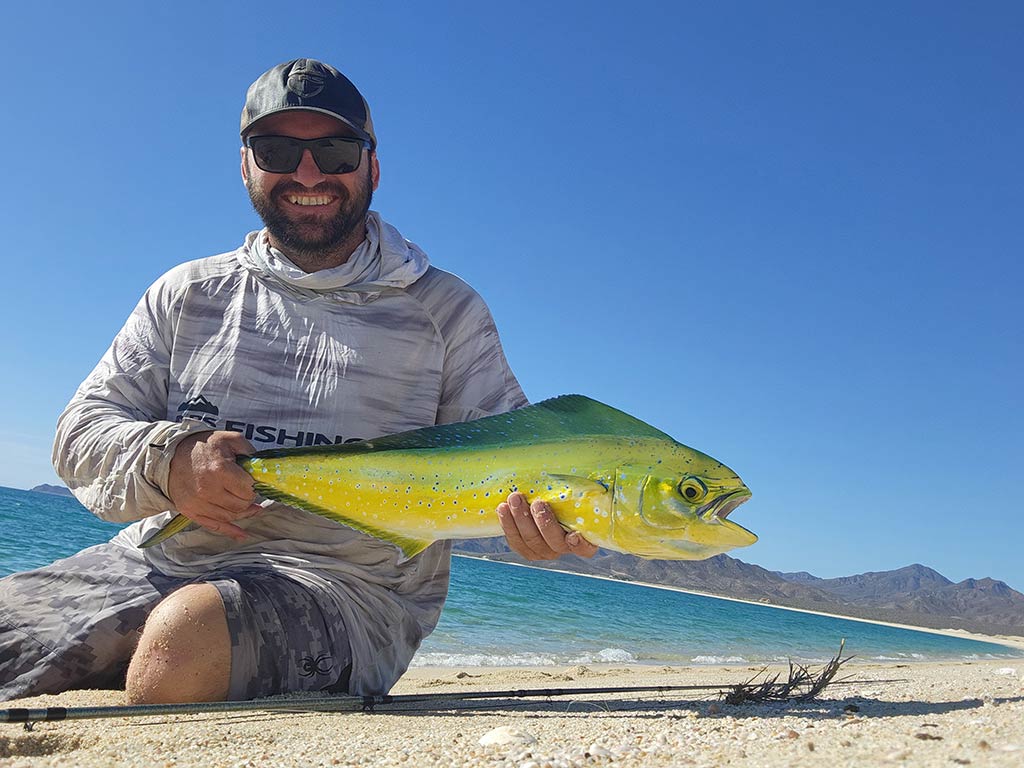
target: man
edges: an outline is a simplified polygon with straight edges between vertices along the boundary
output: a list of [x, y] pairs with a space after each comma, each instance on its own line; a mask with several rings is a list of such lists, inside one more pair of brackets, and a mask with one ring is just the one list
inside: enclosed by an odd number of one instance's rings
[[[380, 177], [375, 134], [366, 102], [353, 84], [332, 66], [300, 58], [267, 71], [249, 88], [241, 122], [241, 173], [254, 207], [266, 225], [232, 252], [183, 264], [160, 278], [146, 293], [109, 349], [60, 417], [54, 449], [55, 469], [84, 504], [103, 519], [134, 523], [109, 542], [39, 570], [0, 581], [0, 699], [123, 683], [131, 703], [242, 699], [300, 690], [370, 694], [388, 691], [438, 619], [448, 585], [451, 546], [440, 542], [403, 564], [394, 546], [277, 502], [257, 504], [250, 479], [234, 460], [259, 448], [336, 443], [487, 415], [523, 406], [527, 402], [505, 359], [490, 314], [480, 297], [461, 280], [429, 265], [426, 255], [368, 208]], [[515, 494], [496, 509], [511, 547], [529, 559], [551, 559], [569, 551], [589, 557], [595, 547], [559, 527], [549, 509]], [[151, 550], [137, 544], [175, 511], [197, 525]]]

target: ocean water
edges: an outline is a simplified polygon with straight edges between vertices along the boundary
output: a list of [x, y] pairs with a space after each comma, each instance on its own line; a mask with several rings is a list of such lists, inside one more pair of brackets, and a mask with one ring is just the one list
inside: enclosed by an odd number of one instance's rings
[[[754, 664], [791, 660], [803, 663], [821, 663], [834, 656], [843, 638], [846, 652], [860, 659], [918, 661], [1022, 658], [1024, 651], [1001, 645], [692, 594], [468, 558], [454, 557], [450, 595], [439, 625], [414, 658], [413, 665], [466, 666], [564, 665], [608, 662], [619, 664]], [[111, 537], [120, 527], [97, 519], [71, 498], [0, 487], [0, 575], [43, 565]]]

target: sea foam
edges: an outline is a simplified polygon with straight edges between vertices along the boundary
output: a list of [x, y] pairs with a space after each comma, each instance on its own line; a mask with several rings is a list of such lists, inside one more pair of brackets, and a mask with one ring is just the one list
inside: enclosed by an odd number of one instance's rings
[[417, 653], [410, 666], [417, 667], [427, 666], [448, 667], [473, 667], [496, 666], [506, 667], [525, 666], [554, 666], [580, 664], [623, 663], [636, 663], [636, 657], [626, 650], [617, 648], [607, 648], [599, 651], [570, 654], [519, 652], [521, 653], [460, 653], [426, 652]]

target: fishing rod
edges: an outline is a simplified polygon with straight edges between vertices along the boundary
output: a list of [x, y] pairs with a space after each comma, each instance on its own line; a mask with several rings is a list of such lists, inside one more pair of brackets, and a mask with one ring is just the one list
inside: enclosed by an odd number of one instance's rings
[[653, 686], [533, 689], [367, 696], [339, 696], [253, 701], [227, 701], [168, 704], [64, 708], [16, 709], [0, 710], [0, 722], [17, 723], [60, 720], [233, 712], [270, 711], [373, 712], [379, 706], [458, 701], [465, 700], [545, 697], [592, 694], [631, 693], [650, 693], [689, 690], [726, 690], [730, 685], [686, 685], [682, 686]]
[[[548, 698], [567, 696], [632, 693], [638, 694], [692, 691], [726, 691], [736, 688], [734, 684], [694, 684], [688, 685], [586, 687], [509, 690], [367, 696], [338, 696], [273, 700], [208, 702], [142, 705], [81, 707], [12, 708], [0, 711], [0, 723], [22, 723], [28, 728], [35, 722], [124, 717], [138, 717], [218, 713], [278, 711], [293, 712], [374, 712], [378, 706], [452, 702], [487, 699]], [[902, 682], [898, 680], [872, 680], [868, 681], [834, 681], [832, 685], [857, 682], [862, 683]]]

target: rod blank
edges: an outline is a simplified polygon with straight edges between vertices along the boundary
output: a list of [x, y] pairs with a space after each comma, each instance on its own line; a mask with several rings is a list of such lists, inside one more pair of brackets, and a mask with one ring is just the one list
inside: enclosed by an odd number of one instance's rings
[[542, 698], [576, 695], [623, 693], [647, 693], [704, 690], [725, 690], [733, 687], [728, 685], [687, 685], [683, 686], [636, 686], [589, 688], [565, 688], [462, 692], [373, 696], [339, 696], [275, 700], [233, 701], [170, 704], [64, 708], [52, 707], [35, 709], [19, 708], [0, 710], [0, 723], [18, 723], [124, 717], [158, 716], [228, 712], [283, 711], [370, 712], [381, 706], [487, 699]]

